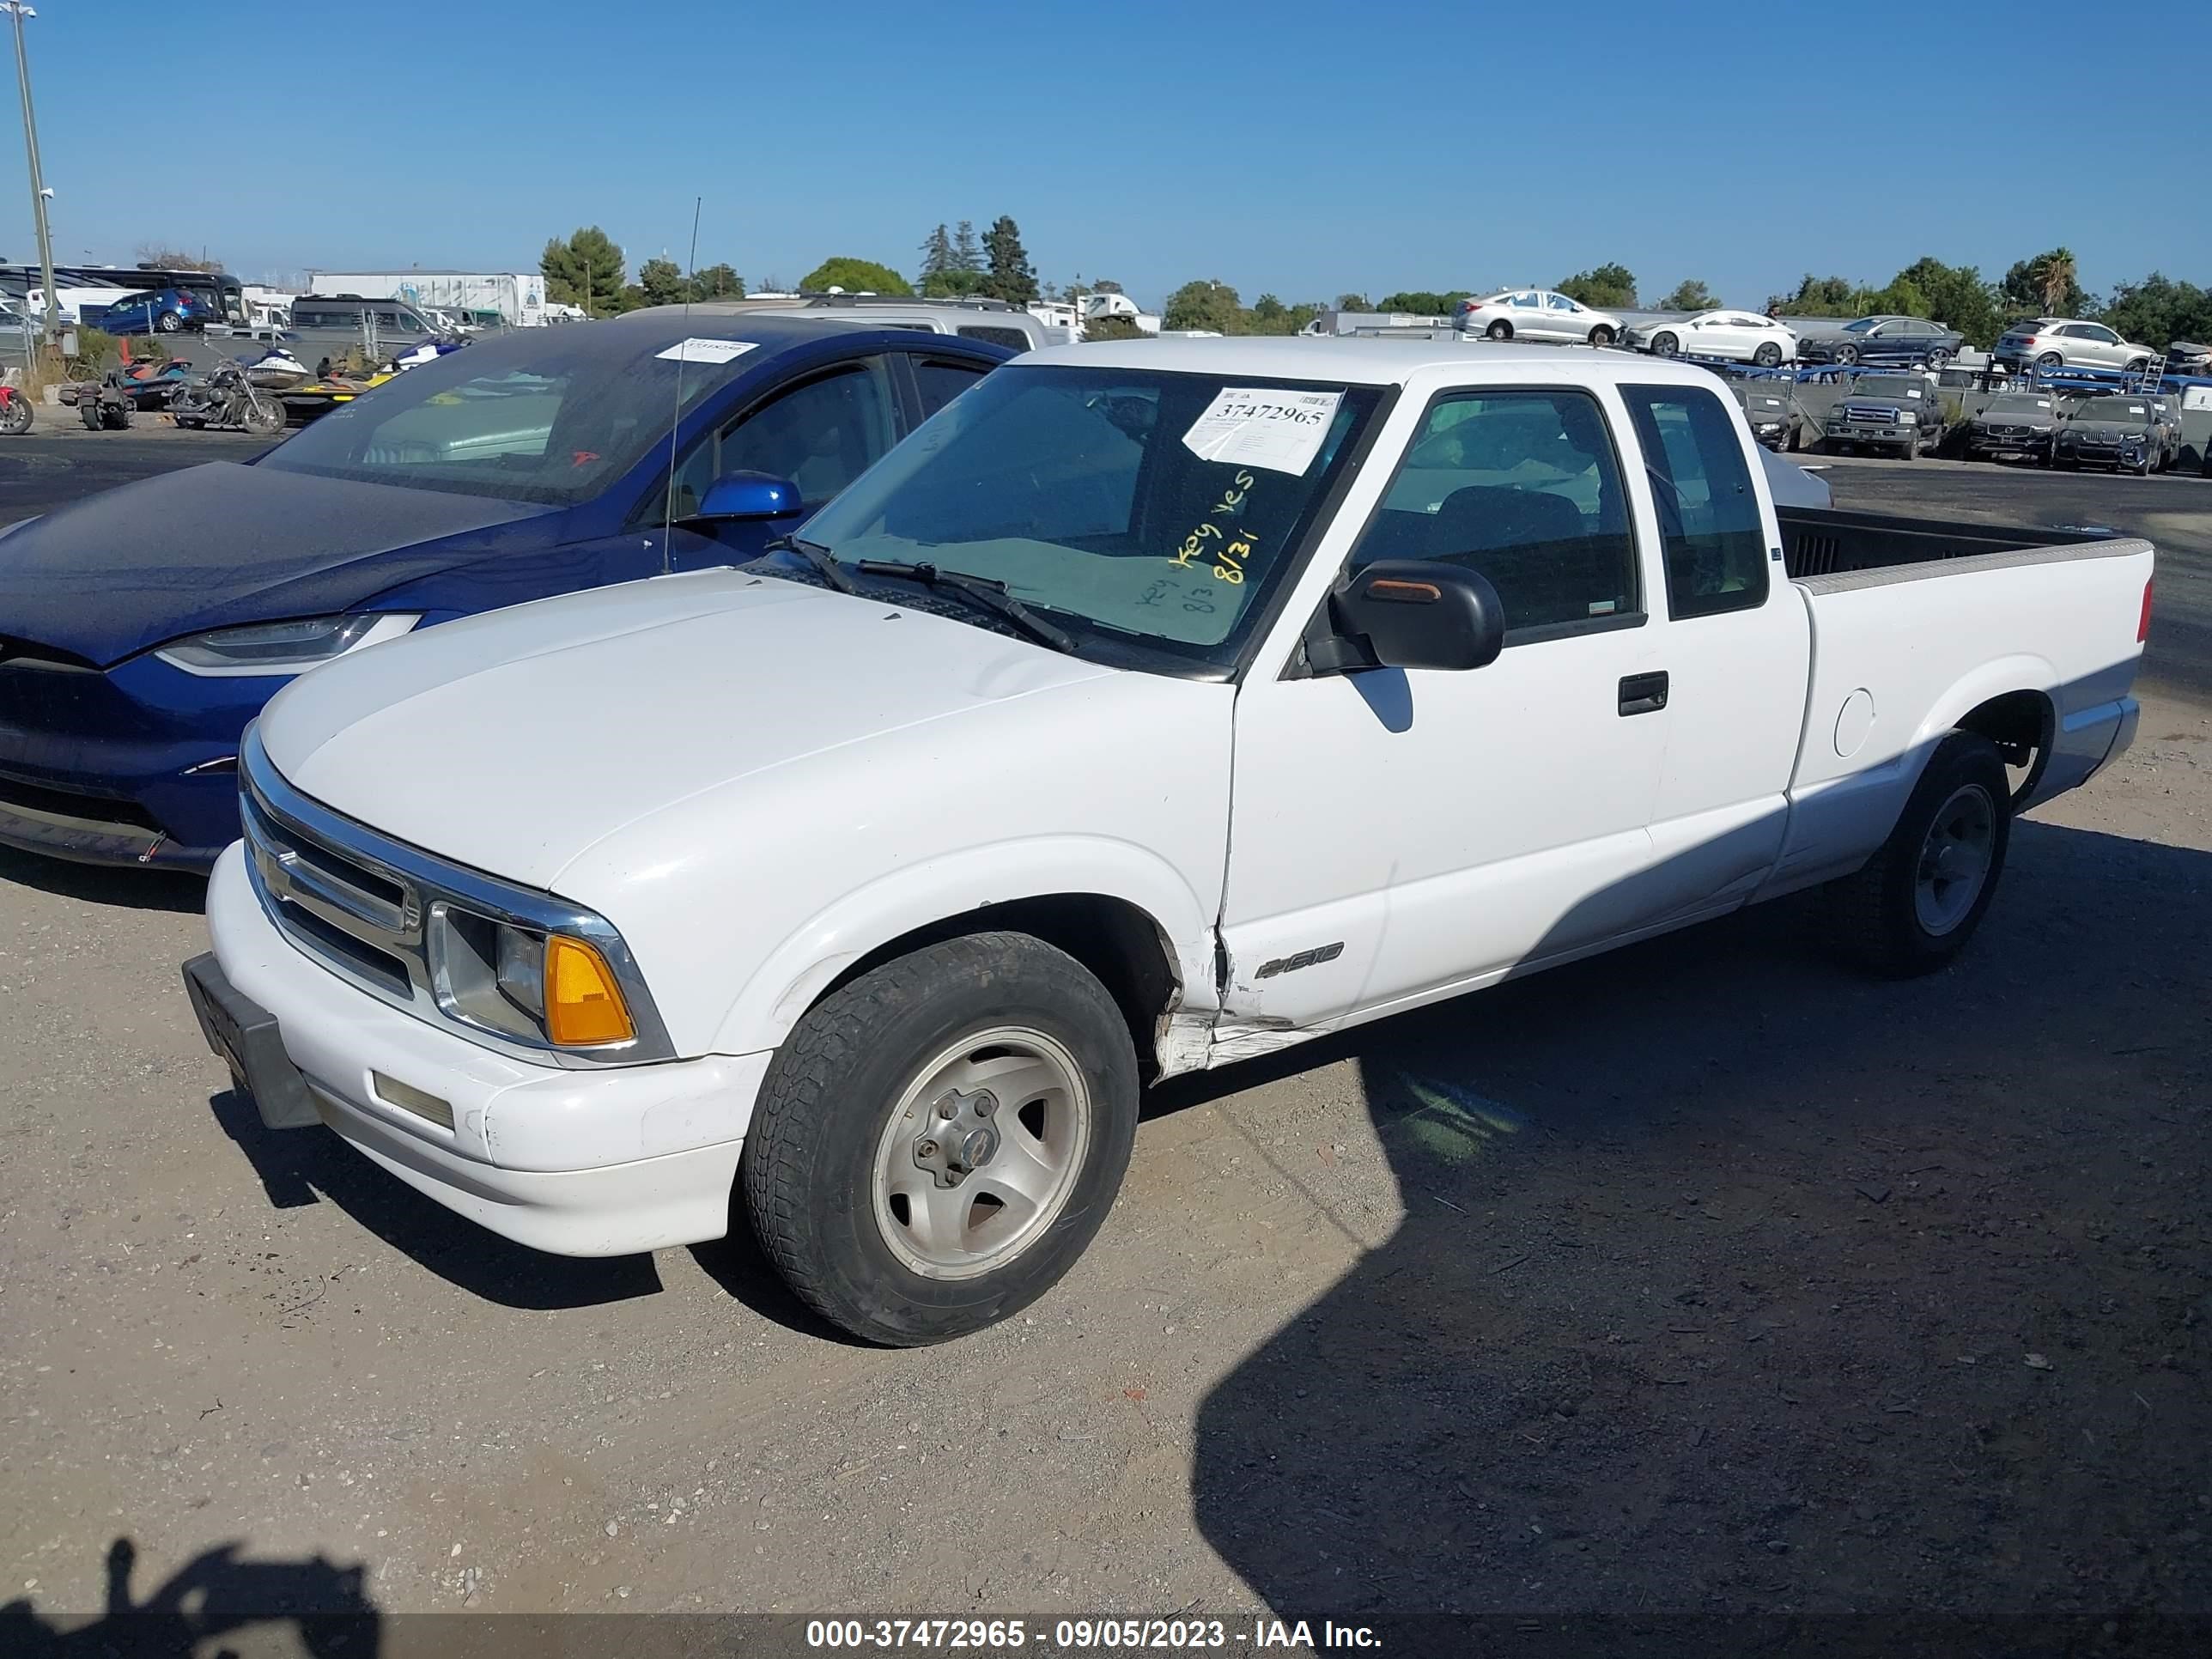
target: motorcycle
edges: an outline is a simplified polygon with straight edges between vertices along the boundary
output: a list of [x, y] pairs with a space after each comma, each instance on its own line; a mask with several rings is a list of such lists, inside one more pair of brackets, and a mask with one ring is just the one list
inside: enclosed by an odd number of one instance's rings
[[256, 435], [276, 435], [283, 432], [288, 420], [284, 405], [274, 393], [252, 383], [243, 365], [232, 360], [218, 363], [202, 378], [179, 385], [171, 393], [167, 409], [179, 427], [191, 428], [225, 427], [238, 428]]

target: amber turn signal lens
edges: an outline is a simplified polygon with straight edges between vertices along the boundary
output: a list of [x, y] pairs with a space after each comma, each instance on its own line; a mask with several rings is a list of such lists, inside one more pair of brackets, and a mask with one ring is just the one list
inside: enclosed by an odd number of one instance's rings
[[544, 972], [546, 1031], [550, 1042], [562, 1046], [596, 1045], [629, 1041], [635, 1036], [634, 1025], [611, 970], [600, 953], [587, 943], [555, 933], [547, 939]]

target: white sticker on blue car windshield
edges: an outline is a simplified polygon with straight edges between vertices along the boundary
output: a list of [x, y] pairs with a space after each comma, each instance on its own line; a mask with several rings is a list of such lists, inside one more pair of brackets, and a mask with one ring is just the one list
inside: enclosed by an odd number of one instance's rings
[[655, 354], [656, 358], [690, 362], [726, 363], [756, 348], [757, 343], [728, 339], [693, 337], [687, 338]]
[[1309, 469], [1329, 429], [1342, 398], [1342, 392], [1229, 387], [1221, 391], [1182, 436], [1184, 446], [1202, 459], [1228, 465], [1252, 466], [1300, 476]]

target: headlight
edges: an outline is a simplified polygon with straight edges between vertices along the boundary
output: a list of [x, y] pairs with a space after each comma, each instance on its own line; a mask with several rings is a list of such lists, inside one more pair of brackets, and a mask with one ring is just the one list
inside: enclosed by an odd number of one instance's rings
[[294, 676], [351, 651], [405, 634], [420, 620], [419, 615], [408, 613], [362, 613], [241, 626], [185, 637], [157, 648], [159, 659], [187, 672], [206, 677]]
[[1899, 411], [1896, 417], [1898, 425], [1917, 425], [1917, 416], [1910, 411]]
[[637, 1031], [612, 969], [596, 945], [566, 934], [544, 933], [486, 917], [447, 902], [433, 908], [430, 933], [430, 963], [437, 999], [449, 1016], [499, 1035], [565, 1048], [593, 1047], [631, 1042]]

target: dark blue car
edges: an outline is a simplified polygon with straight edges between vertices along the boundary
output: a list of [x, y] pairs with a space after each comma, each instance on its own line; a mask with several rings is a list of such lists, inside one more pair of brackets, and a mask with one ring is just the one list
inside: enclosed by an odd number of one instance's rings
[[112, 336], [137, 335], [204, 330], [208, 325], [225, 320], [220, 310], [210, 298], [172, 287], [129, 295], [105, 307], [82, 308], [79, 322]]
[[329, 414], [252, 463], [212, 463], [112, 489], [0, 532], [0, 844], [91, 862], [203, 869], [238, 832], [234, 769], [242, 730], [286, 680], [337, 655], [457, 617], [594, 586], [751, 559], [840, 490], [919, 422], [1012, 353], [985, 342], [807, 318], [656, 311], [587, 325], [512, 331], [410, 371]]

